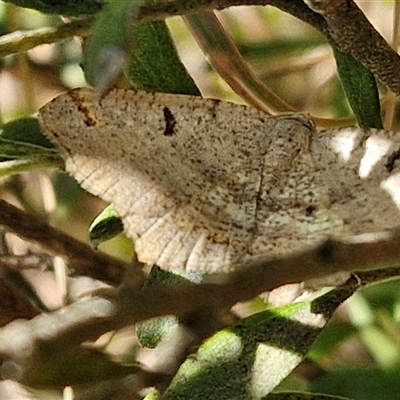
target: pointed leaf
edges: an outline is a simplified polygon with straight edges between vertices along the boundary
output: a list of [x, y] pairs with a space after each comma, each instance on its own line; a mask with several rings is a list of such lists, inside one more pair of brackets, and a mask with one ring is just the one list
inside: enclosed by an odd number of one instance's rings
[[38, 156], [42, 155], [44, 156], [53, 154], [53, 156], [57, 154], [55, 150], [43, 148], [43, 147], [27, 143], [3, 139], [0, 136], [0, 157], [7, 159], [12, 159], [24, 157], [34, 156]]
[[89, 228], [89, 240], [91, 245], [95, 248], [97, 248], [99, 244], [105, 241], [109, 240], [123, 232], [123, 224], [120, 218], [117, 216], [113, 205], [109, 205], [96, 217]]
[[163, 400], [186, 399], [190, 400], [209, 398], [217, 400], [240, 399], [246, 400], [261, 399], [269, 394], [302, 360], [313, 343], [338, 305], [353, 293], [354, 288], [345, 287], [335, 289], [313, 300], [259, 313], [244, 320], [236, 326], [225, 329], [204, 342], [195, 355], [188, 358], [182, 365], [170, 386], [162, 397]]
[[22, 118], [4, 125], [0, 132], [0, 176], [18, 173], [40, 168], [53, 167], [61, 167], [63, 162], [57, 152], [52, 145], [41, 133], [38, 122], [36, 118]]
[[127, 75], [134, 86], [138, 89], [149, 91], [194, 95], [201, 95], [193, 80], [188, 73], [180, 60], [166, 25], [165, 21], [155, 21], [150, 23], [140, 24], [132, 27], [132, 33], [136, 39], [136, 46], [132, 57], [129, 61], [126, 70]]
[[2, 126], [0, 134], [0, 139], [5, 139], [11, 141], [21, 142], [38, 146], [49, 149], [53, 149], [54, 147], [52, 143], [42, 134], [38, 119], [31, 117], [27, 117], [25, 118], [21, 118], [10, 122]]
[[0, 161], [0, 176], [15, 174], [23, 172], [45, 168], [57, 167], [60, 168], [63, 166], [63, 162], [59, 156], [52, 154], [38, 156], [34, 155], [32, 156], [24, 157], [12, 160]]
[[136, 88], [149, 91], [190, 94], [198, 95], [199, 91], [180, 60], [173, 43], [166, 25], [164, 21], [159, 21], [137, 24], [132, 23], [137, 2], [131, 1], [129, 2], [109, 2], [102, 12], [98, 16], [85, 50], [85, 60], [84, 67], [86, 76], [89, 82], [101, 90], [110, 86], [122, 67], [126, 66], [127, 75]]
[[336, 59], [338, 71], [343, 87], [345, 91], [351, 107], [357, 119], [359, 126], [365, 128], [372, 128], [383, 129], [378, 89], [374, 76], [365, 66], [348, 54], [344, 53], [333, 47], [334, 53]]

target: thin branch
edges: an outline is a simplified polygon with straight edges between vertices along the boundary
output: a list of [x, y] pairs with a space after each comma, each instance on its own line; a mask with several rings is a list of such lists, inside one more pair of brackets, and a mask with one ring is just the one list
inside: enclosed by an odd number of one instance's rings
[[[170, 314], [182, 315], [190, 309], [194, 309], [201, 304], [208, 305], [223, 304], [229, 308], [237, 302], [251, 299], [261, 293], [285, 284], [299, 282], [322, 277], [342, 271], [368, 270], [374, 268], [395, 266], [400, 263], [400, 234], [397, 230], [378, 234], [360, 235], [351, 237], [345, 240], [336, 240], [330, 239], [318, 246], [297, 254], [276, 260], [266, 259], [254, 262], [227, 276], [222, 284], [189, 285], [183, 288], [157, 289], [160, 293], [151, 291], [138, 294], [139, 305], [135, 307], [137, 315], [132, 311], [133, 322], [161, 315]], [[82, 273], [105, 281], [120, 282], [127, 266], [122, 262], [100, 252], [93, 251], [90, 247], [39, 221], [0, 199], [0, 224], [29, 240], [33, 240], [68, 258], [71, 264]], [[141, 282], [142, 275], [134, 271], [136, 279]]]
[[0, 268], [3, 269], [4, 268], [10, 270], [21, 271], [25, 270], [32, 269], [46, 270], [51, 268], [53, 264], [53, 259], [47, 254], [40, 254], [36, 254], [16, 255], [7, 254], [9, 255], [0, 255]]
[[[302, 253], [278, 260], [265, 260], [249, 265], [242, 270], [227, 276], [224, 282], [170, 287], [155, 287], [139, 292], [128, 287], [121, 287], [116, 297], [108, 299], [94, 298], [65, 307], [61, 310], [36, 317], [29, 321], [16, 321], [0, 330], [0, 359], [3, 371], [7, 372], [8, 364], [11, 363], [11, 371], [18, 371], [18, 376], [7, 376], [16, 380], [23, 381], [23, 371], [28, 374], [33, 365], [37, 366], [47, 362], [52, 354], [62, 354], [84, 342], [94, 340], [107, 331], [115, 330], [146, 319], [170, 314], [182, 316], [196, 310], [226, 310], [239, 301], [247, 300], [264, 291], [269, 290], [279, 285], [305, 279], [320, 277], [340, 271], [352, 271], [358, 269], [354, 274], [358, 279], [351, 278], [348, 282], [332, 291], [312, 305], [312, 312], [321, 313], [328, 318], [338, 304], [343, 301], [361, 286], [400, 276], [400, 267], [368, 271], [369, 268], [398, 265], [400, 257], [400, 231], [393, 231], [380, 234], [355, 236], [345, 241], [329, 240], [316, 247]], [[66, 350], [65, 343], [70, 344]]]
[[343, 241], [330, 239], [318, 246], [297, 254], [276, 260], [263, 260], [252, 263], [238, 271], [226, 276], [225, 282], [218, 284], [189, 285], [170, 289], [152, 289], [147, 292], [138, 294], [137, 300], [131, 300], [131, 305], [136, 303], [135, 310], [130, 317], [132, 323], [144, 319], [167, 314], [182, 315], [189, 310], [208, 306], [229, 308], [238, 302], [249, 300], [261, 293], [275, 288], [284, 284], [294, 283], [327, 276], [339, 272], [346, 271], [360, 274], [371, 269], [380, 268], [397, 267], [389, 269], [386, 276], [385, 269], [375, 275], [380, 279], [388, 279], [396, 276], [400, 277], [400, 232], [394, 231], [377, 234], [355, 236]]
[[400, 277], [400, 267], [391, 267], [393, 268], [377, 269], [366, 271], [355, 271], [355, 275], [359, 280], [361, 286], [367, 286], [386, 281], [390, 280], [399, 279]]
[[322, 32], [325, 32], [326, 24], [323, 18], [319, 15], [313, 12], [306, 6], [302, 0], [212, 0], [169, 0], [153, 3], [141, 4], [135, 17], [136, 22], [144, 22], [162, 19], [173, 16], [189, 14], [195, 12], [210, 10], [219, 10], [234, 6], [252, 5], [257, 6], [264, 6], [271, 5], [291, 14], [296, 17], [310, 24]]
[[[122, 292], [111, 301], [99, 298], [93, 298], [86, 301], [73, 304], [61, 310], [34, 318], [29, 321], [16, 321], [0, 330], [0, 361], [3, 379], [11, 379], [29, 385], [35, 383], [43, 386], [43, 375], [39, 372], [51, 368], [72, 353], [83, 351], [79, 344], [95, 338], [108, 330], [129, 322], [137, 298], [134, 292]], [[317, 298], [298, 313], [293, 314], [292, 318], [282, 319], [273, 319], [268, 322], [271, 334], [262, 335], [259, 339], [270, 345], [295, 352], [304, 355], [309, 347], [339, 304], [343, 302], [357, 290], [359, 283], [357, 279], [351, 278], [343, 285]], [[144, 386], [159, 384], [163, 376], [157, 375], [163, 371], [155, 370], [156, 374], [150, 376], [146, 371], [136, 368], [135, 382]], [[53, 380], [52, 385], [61, 384]], [[286, 328], [282, 333], [282, 323]], [[293, 337], [298, 338], [294, 343]]]
[[230, 87], [250, 105], [263, 111], [269, 114], [280, 112], [295, 112], [296, 110], [277, 95], [259, 79], [255, 76], [244, 60], [230, 37], [225, 30], [215, 14], [209, 11], [202, 11], [204, 12], [190, 14], [184, 17], [185, 21], [202, 50], [207, 56], [208, 60], [216, 72], [227, 82]]
[[26, 31], [17, 31], [4, 35], [0, 37], [0, 58], [11, 54], [26, 51], [36, 46], [43, 44], [52, 43], [75, 36], [86, 36], [89, 32], [94, 19], [92, 16], [90, 18], [75, 20], [56, 27], [49, 27]]
[[[394, 92], [400, 96], [400, 57], [373, 27], [365, 16], [358, 8], [353, 1], [338, 0], [332, 1], [308, 0], [308, 4], [312, 5], [313, 11], [301, 0], [191, 0], [187, 1], [175, 0], [168, 0], [140, 6], [135, 17], [135, 22], [153, 21], [176, 15], [184, 15], [199, 11], [212, 10], [219, 10], [233, 6], [250, 5], [274, 6], [292, 15], [309, 24], [325, 35], [327, 41], [343, 52], [349, 53], [367, 67], [386, 85]], [[17, 52], [24, 51], [43, 43], [52, 43], [76, 35], [85, 36], [89, 34], [94, 19], [92, 17], [70, 22], [55, 28], [45, 28], [37, 30], [24, 32], [15, 32], [0, 38], [0, 57]]]
[[31, 292], [28, 294], [26, 290], [23, 290], [27, 287], [13, 282], [9, 274], [2, 273], [0, 279], [0, 325], [1, 327], [17, 319], [25, 318], [26, 319], [30, 319], [38, 315], [44, 310], [41, 301], [37, 302], [38, 296], [30, 296]]
[[[88, 323], [90, 327], [90, 332], [86, 332], [82, 338], [75, 337], [70, 340], [77, 344], [81, 340], [87, 340], [94, 339], [106, 329], [112, 330], [147, 319], [171, 314], [179, 316], [183, 316], [196, 309], [228, 309], [238, 302], [251, 299], [261, 293], [282, 285], [322, 277], [343, 271], [353, 271], [358, 276], [364, 277], [364, 284], [369, 284], [373, 282], [372, 277], [382, 280], [400, 276], [400, 233], [396, 231], [373, 235], [359, 235], [345, 241], [335, 240], [328, 240], [318, 246], [298, 254], [277, 260], [266, 260], [253, 263], [234, 273], [227, 275], [222, 283], [187, 284], [183, 286], [167, 287], [156, 287], [140, 292], [128, 288], [122, 287], [115, 301], [108, 301], [100, 309], [106, 307], [107, 311], [100, 327], [96, 328], [94, 323]], [[371, 268], [392, 268], [368, 272]]]
[[[123, 262], [104, 253], [94, 250], [88, 245], [81, 242], [54, 228], [34, 217], [25, 213], [19, 209], [0, 199], [0, 224], [4, 227], [27, 240], [33, 241], [46, 248], [54, 254], [58, 254], [66, 258], [73, 269], [72, 273], [75, 275], [86, 275], [107, 282], [114, 283], [121, 283], [127, 268], [133, 268]], [[138, 268], [135, 272], [136, 282], [131, 283], [140, 285], [144, 277]]]
[[330, 43], [335, 45], [342, 52], [351, 54], [356, 59], [366, 66], [382, 83], [386, 85], [394, 92], [400, 96], [400, 57], [374, 28], [362, 12], [352, 0], [307, 0], [313, 10], [319, 13], [325, 18], [327, 25], [327, 38]]
[[[308, 0], [308, 4], [312, 5], [313, 11], [301, 0], [191, 0], [187, 1], [175, 0], [170, 0], [149, 4], [144, 4], [140, 6], [135, 17], [136, 22], [153, 21], [176, 15], [183, 15], [192, 13], [196, 11], [217, 10], [240, 5], [251, 5], [274, 6], [306, 22], [321, 32], [329, 42], [343, 52], [348, 53], [368, 67], [381, 81], [397, 94], [400, 95], [400, 58], [373, 27], [365, 16], [352, 1], [339, 0], [331, 1], [322, 1]], [[89, 34], [94, 18], [90, 17], [85, 19], [73, 21], [54, 28], [44, 28], [32, 31], [20, 32], [15, 32], [0, 37], [0, 57], [17, 52], [25, 51], [42, 43], [52, 43], [76, 35], [85, 36]]]
[[[322, 277], [342, 271], [359, 273], [365, 271], [382, 269], [381, 280], [385, 275], [386, 268], [395, 267], [388, 272], [388, 277], [393, 278], [395, 273], [400, 277], [400, 267], [396, 268], [400, 264], [400, 230], [394, 230], [375, 234], [366, 234], [354, 236], [342, 240], [336, 239], [329, 239], [318, 246], [290, 256], [274, 261], [260, 261], [249, 266], [245, 284], [249, 283], [252, 287], [248, 289], [248, 299], [254, 297], [254, 291], [262, 292], [274, 288], [275, 283], [283, 284], [294, 283]], [[239, 270], [236, 277], [230, 279], [232, 285], [235, 279], [238, 285], [244, 286], [241, 282], [244, 278]], [[240, 297], [246, 296], [245, 290], [241, 290]]]
[[[236, 46], [214, 13], [209, 11], [189, 14], [183, 17], [192, 34], [207, 57], [209, 62], [214, 69], [240, 97], [250, 105], [263, 111], [269, 114], [273, 114], [285, 112], [296, 112], [296, 110], [277, 95], [256, 76], [243, 58]], [[311, 115], [308, 117], [320, 128], [326, 128], [342, 126], [347, 126], [354, 124], [355, 120], [354, 116], [333, 119], [321, 118]]]
[[302, 0], [252, 0], [248, 1], [232, 0], [194, 0], [182, 2], [181, 0], [172, 0], [165, 2], [159, 2], [140, 6], [136, 19], [139, 22], [165, 18], [169, 16], [189, 14], [194, 12], [214, 9], [218, 10], [237, 5], [270, 5], [278, 8], [298, 18], [311, 25], [322, 33], [330, 44], [336, 47], [342, 52], [350, 54], [373, 72], [375, 76], [397, 94], [400, 95], [400, 57], [386, 42], [383, 38], [373, 27], [365, 16], [352, 0], [310, 0], [306, 1], [312, 8], [308, 8]]

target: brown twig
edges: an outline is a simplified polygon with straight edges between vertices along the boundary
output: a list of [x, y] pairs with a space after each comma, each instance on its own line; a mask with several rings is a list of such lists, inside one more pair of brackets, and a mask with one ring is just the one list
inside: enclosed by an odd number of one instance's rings
[[[20, 236], [28, 240], [33, 241], [48, 249], [54, 254], [58, 254], [66, 258], [73, 269], [73, 274], [78, 275], [86, 275], [107, 282], [120, 284], [124, 276], [126, 269], [130, 267], [123, 262], [104, 253], [93, 250], [90, 246], [81, 242], [58, 230], [4, 201], [0, 199], [0, 225]], [[143, 276], [139, 269], [135, 275], [138, 284], [142, 282]]]
[[318, 246], [300, 253], [277, 260], [261, 260], [227, 276], [224, 283], [216, 284], [188, 285], [184, 287], [176, 287], [168, 289], [152, 289], [145, 293], [139, 293], [137, 299], [130, 304], [139, 303], [134, 307], [137, 315], [131, 315], [131, 323], [148, 318], [168, 314], [182, 315], [189, 310], [206, 305], [213, 307], [230, 307], [240, 301], [245, 301], [253, 298], [259, 294], [285, 284], [299, 282], [322, 277], [342, 271], [353, 271], [357, 274], [362, 274], [371, 269], [376, 268], [391, 267], [386, 274], [384, 269], [374, 275], [381, 280], [400, 276], [400, 267], [395, 267], [400, 264], [400, 234], [397, 230], [380, 234], [376, 234], [355, 236], [347, 240], [328, 240]]
[[49, 266], [50, 256], [38, 254], [38, 255], [29, 254], [21, 256], [14, 256], [9, 250], [5, 231], [0, 227], [0, 300], [1, 298], [0, 307], [0, 327], [18, 318], [31, 318], [37, 315], [41, 312], [49, 311], [27, 279], [20, 273], [21, 270], [31, 268], [38, 268], [43, 269], [45, 262]]
[[17, 319], [25, 318], [28, 319], [32, 318], [39, 314], [43, 311], [42, 304], [34, 301], [38, 298], [37, 297], [33, 298], [27, 294], [24, 288], [12, 281], [9, 276], [5, 277], [1, 275], [0, 280], [0, 325], [1, 327]]
[[[180, 316], [185, 315], [190, 311], [207, 307], [214, 309], [228, 309], [239, 301], [245, 301], [253, 298], [259, 294], [282, 285], [322, 277], [343, 271], [353, 271], [360, 276], [365, 276], [365, 284], [396, 277], [400, 277], [400, 234], [397, 230], [380, 234], [354, 236], [347, 240], [328, 240], [318, 246], [303, 252], [277, 260], [261, 260], [246, 266], [240, 270], [226, 276], [224, 282], [220, 283], [188, 284], [184, 286], [166, 287], [155, 287], [142, 292], [137, 292], [130, 289], [122, 289], [120, 295], [119, 312], [123, 312], [122, 308], [127, 307], [127, 316], [119, 320], [117, 327], [113, 321], [109, 328], [115, 329], [127, 324], [136, 323], [143, 320], [169, 314]], [[385, 267], [389, 269], [377, 270], [373, 273], [368, 270]], [[377, 277], [373, 282], [372, 276]]]
[[[29, 385], [43, 385], [43, 379], [46, 384], [46, 374], [40, 373], [41, 370], [58, 367], [58, 363], [72, 353], [82, 351], [81, 343], [95, 338], [103, 333], [127, 323], [131, 320], [132, 313], [137, 309], [131, 305], [136, 305], [137, 295], [133, 291], [122, 293], [111, 301], [99, 298], [93, 298], [86, 301], [70, 305], [61, 310], [46, 315], [39, 316], [29, 321], [16, 321], [0, 330], [0, 361], [3, 379], [11, 379]], [[259, 340], [274, 347], [304, 355], [336, 308], [359, 288], [358, 280], [352, 278], [343, 285], [314, 300], [287, 318], [269, 318], [265, 321], [270, 329], [258, 336]], [[135, 390], [144, 386], [159, 384], [163, 377], [156, 373], [152, 376], [136, 367], [135, 380], [139, 385]], [[70, 384], [72, 382], [59, 381], [52, 379], [51, 385]], [[168, 307], [167, 303], [162, 299], [158, 299], [160, 303], [164, 303]], [[49, 327], [43, 330], [43, 326]], [[64, 375], [58, 379], [64, 379]], [[296, 362], [300, 361], [300, 356]]]
[[210, 10], [214, 9], [218, 10], [237, 5], [270, 5], [278, 8], [298, 18], [311, 25], [322, 33], [330, 44], [336, 47], [342, 52], [350, 54], [373, 72], [375, 76], [397, 94], [400, 95], [400, 57], [386, 42], [383, 38], [373, 27], [365, 16], [351, 0], [334, 0], [318, 1], [310, 0], [305, 2], [311, 5], [312, 10], [301, 0], [252, 0], [248, 1], [232, 0], [196, 0], [188, 1], [173, 0], [165, 2], [159, 2], [151, 4], [145, 4], [140, 7], [136, 19], [140, 22], [165, 18], [169, 16], [188, 14], [197, 11]]
[[[183, 17], [191, 32], [213, 68], [225, 81], [233, 90], [237, 94], [250, 105], [272, 115], [284, 112], [296, 112], [296, 110], [277, 95], [261, 80], [254, 74], [251, 67], [249, 67], [230, 37], [223, 27], [214, 12], [206, 11], [189, 14]], [[333, 119], [325, 118], [320, 118], [309, 114], [309, 118], [320, 128], [326, 128], [342, 126], [347, 126], [354, 124], [355, 120], [354, 116]]]
[[88, 18], [71, 21], [56, 27], [49, 27], [26, 31], [17, 31], [4, 35], [0, 37], [0, 57], [19, 52], [23, 52], [41, 44], [52, 43], [75, 36], [86, 36], [89, 32], [92, 24], [94, 20], [92, 16]]
[[189, 14], [194, 12], [210, 10], [219, 10], [234, 6], [253, 5], [264, 6], [271, 5], [291, 14], [296, 17], [310, 24], [323, 33], [326, 28], [326, 24], [323, 18], [319, 15], [313, 12], [306, 6], [302, 0], [212, 0], [188, 0], [184, 1], [178, 0], [170, 0], [154, 3], [141, 4], [135, 17], [136, 22], [144, 22], [162, 19], [173, 16]]
[[0, 268], [5, 268], [9, 270], [23, 271], [29, 269], [36, 269], [43, 270], [48, 269], [52, 267], [52, 257], [46, 254], [38, 254], [14, 255], [9, 254], [7, 255], [0, 255]]
[[[66, 352], [65, 343], [69, 343], [68, 350], [86, 341], [94, 340], [103, 333], [150, 318], [171, 314], [182, 316], [196, 309], [209, 309], [226, 310], [238, 301], [248, 300], [261, 292], [271, 289], [278, 285], [302, 279], [316, 278], [340, 271], [351, 271], [360, 268], [355, 274], [359, 279], [352, 279], [311, 305], [312, 312], [322, 314], [328, 319], [335, 308], [361, 286], [400, 276], [400, 267], [369, 271], [367, 268], [398, 265], [400, 257], [400, 232], [394, 231], [380, 234], [355, 236], [347, 240], [328, 240], [320, 245], [305, 252], [278, 260], [265, 260], [249, 265], [242, 270], [227, 276], [224, 282], [170, 287], [156, 287], [140, 292], [128, 287], [122, 287], [116, 297], [110, 299], [94, 298], [65, 307], [61, 310], [25, 322], [17, 321], [4, 328], [0, 332], [0, 360], [3, 364], [2, 370], [7, 370], [8, 363], [19, 366], [20, 375], [9, 377], [23, 381], [25, 370], [28, 375], [31, 367], [47, 363], [51, 354], [62, 354]], [[43, 324], [53, 328], [44, 330]], [[22, 352], [20, 342], [25, 343]]]
[[325, 18], [327, 25], [327, 37], [330, 43], [335, 45], [340, 51], [351, 54], [356, 59], [366, 66], [382, 83], [386, 85], [394, 92], [400, 96], [400, 57], [374, 28], [362, 12], [352, 0], [309, 0], [308, 2], [314, 11], [318, 12]]
[[[218, 284], [189, 285], [185, 287], [153, 289], [145, 293], [137, 294], [138, 305], [132, 314], [133, 322], [157, 316], [168, 314], [182, 315], [189, 310], [194, 309], [200, 304], [219, 305], [223, 304], [228, 308], [239, 301], [249, 300], [259, 294], [282, 285], [322, 277], [342, 271], [366, 270], [376, 268], [394, 266], [400, 263], [400, 233], [395, 231], [376, 234], [355, 236], [345, 240], [329, 240], [314, 248], [276, 260], [267, 259], [254, 262], [233, 273], [226, 276], [224, 283]], [[0, 199], [0, 223], [24, 238], [38, 242], [51, 250], [68, 258], [70, 262], [79, 272], [105, 281], [120, 282], [126, 267], [124, 263], [105, 254], [93, 251], [90, 247], [39, 221]], [[136, 274], [141, 279], [143, 275]]]
[[[205, 10], [219, 10], [233, 6], [244, 5], [268, 5], [276, 7], [306, 22], [324, 34], [328, 42], [335, 46], [342, 52], [349, 53], [368, 68], [386, 85], [394, 92], [400, 96], [400, 58], [373, 27], [365, 16], [358, 8], [353, 1], [335, 0], [319, 1], [309, 0], [308, 4], [312, 5], [313, 11], [301, 0], [191, 0], [187, 1], [175, 0], [140, 5], [135, 18], [135, 22], [144, 22], [157, 20], [176, 15], [183, 15]], [[0, 56], [20, 51], [24, 51], [43, 43], [50, 43], [76, 35], [86, 36], [90, 31], [93, 19], [88, 18], [67, 23], [56, 28], [51, 28], [30, 32], [17, 32], [0, 37]]]
[[209, 11], [204, 11], [200, 13], [193, 13], [183, 17], [185, 21], [202, 50], [206, 55], [208, 60], [214, 69], [228, 84], [236, 93], [250, 105], [263, 111], [269, 114], [273, 114], [277, 112], [293, 112], [297, 111], [278, 96], [258, 78], [253, 73], [240, 54], [237, 48], [214, 13]]

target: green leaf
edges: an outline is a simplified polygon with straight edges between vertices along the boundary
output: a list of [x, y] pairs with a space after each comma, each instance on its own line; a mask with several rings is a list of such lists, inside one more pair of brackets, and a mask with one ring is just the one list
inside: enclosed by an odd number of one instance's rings
[[148, 393], [144, 399], [145, 400], [160, 400], [160, 395], [158, 390], [154, 389], [149, 393]]
[[8, 175], [36, 169], [40, 168], [55, 167], [62, 167], [63, 161], [51, 144], [42, 134], [40, 130], [39, 124], [36, 118], [22, 118], [11, 122], [3, 126], [0, 132], [0, 176]]
[[92, 14], [98, 12], [102, 7], [105, 1], [101, 0], [29, 0], [5, 0], [6, 2], [14, 4], [18, 6], [28, 8], [35, 9], [44, 13], [57, 14], [61, 14], [65, 15], [76, 16]]
[[[173, 316], [167, 316], [165, 317], [155, 318], [136, 324], [136, 330], [137, 338], [142, 346], [150, 348], [155, 348], [162, 340], [166, 339], [176, 331], [177, 326], [179, 323], [179, 319]], [[165, 271], [156, 266], [154, 266], [151, 271], [148, 278], [145, 283], [143, 290], [156, 286], [167, 286], [182, 285], [189, 282], [188, 281], [197, 283], [201, 281], [201, 274], [194, 273], [186, 273], [184, 276], [175, 274], [171, 272]]]
[[[266, 397], [262, 400], [352, 400], [344, 397], [334, 396], [321, 394], [298, 392], [281, 392], [277, 393], [271, 393]], [[154, 390], [146, 396], [144, 400], [158, 400], [162, 399], [158, 391]]]
[[309, 359], [317, 361], [323, 357], [334, 352], [337, 348], [352, 336], [356, 334], [357, 330], [354, 326], [349, 323], [345, 323], [343, 322], [339, 323], [335, 321], [335, 324], [330, 324], [329, 329], [325, 329], [318, 338], [308, 355]]
[[134, 2], [130, 1], [110, 1], [104, 7], [102, 11], [98, 15], [94, 24], [90, 35], [87, 40], [84, 50], [84, 70], [87, 81], [99, 90], [103, 90], [109, 87], [117, 76], [126, 60], [130, 47], [133, 38], [129, 36], [128, 27], [130, 25], [133, 14]]
[[63, 161], [58, 155], [54, 154], [47, 154], [49, 155], [33, 156], [27, 156], [29, 157], [14, 160], [0, 161], [0, 176], [15, 174], [23, 172], [45, 168], [57, 167], [61, 168], [63, 165]]
[[25, 118], [21, 118], [10, 122], [6, 124], [1, 128], [0, 137], [2, 139], [30, 144], [43, 147], [43, 148], [52, 149], [54, 148], [53, 144], [42, 134], [38, 119], [31, 117], [27, 117]]
[[156, 21], [150, 23], [140, 24], [132, 27], [132, 33], [136, 39], [136, 45], [134, 55], [129, 61], [126, 70], [127, 75], [135, 87], [142, 90], [191, 95], [200, 95], [200, 92], [180, 60], [171, 38], [167, 27], [164, 21]]
[[344, 89], [352, 109], [356, 116], [359, 126], [365, 128], [372, 128], [383, 129], [378, 89], [374, 76], [365, 66], [351, 56], [350, 54], [344, 53], [333, 47], [334, 54], [336, 59], [338, 72]]
[[75, 209], [84, 195], [84, 191], [79, 185], [73, 177], [68, 174], [60, 171], [52, 175], [52, 180], [53, 186], [57, 201], [57, 210], [56, 208], [57, 217], [61, 219], [65, 219], [69, 220], [71, 217], [71, 212]]
[[0, 136], [0, 156], [4, 159], [12, 159], [30, 156], [38, 156], [42, 155], [45, 156], [51, 154], [57, 155], [55, 150], [43, 148], [43, 147], [21, 142], [3, 139]]
[[267, 396], [264, 400], [350, 400], [352, 399], [336, 396], [328, 395], [311, 393], [295, 392], [281, 392], [277, 393], [272, 393]]
[[123, 2], [108, 2], [104, 10], [99, 14], [85, 48], [85, 57], [84, 68], [86, 77], [89, 82], [101, 90], [109, 87], [118, 74], [119, 70], [124, 66], [128, 77], [135, 88], [143, 90], [150, 91], [199, 95], [199, 91], [180, 60], [173, 43], [166, 25], [164, 21], [159, 21], [137, 24], [132, 23], [135, 7], [139, 4], [135, 1]]
[[308, 386], [308, 390], [327, 393], [344, 396], [359, 400], [399, 400], [399, 384], [400, 368], [395, 368], [388, 370], [381, 370], [377, 368], [345, 368], [345, 365], [340, 368], [311, 381]]
[[241, 399], [246, 400], [261, 399], [268, 395], [302, 360], [338, 305], [354, 292], [354, 288], [344, 287], [332, 290], [314, 300], [262, 312], [246, 319], [237, 325], [223, 330], [204, 342], [194, 356], [190, 356], [182, 365], [163, 396], [162, 400], [192, 400], [209, 398], [215, 400]]
[[105, 241], [109, 240], [123, 232], [123, 224], [121, 220], [117, 215], [113, 206], [114, 205], [109, 205], [96, 217], [89, 228], [89, 240], [91, 245], [95, 248], [97, 248], [99, 244]]

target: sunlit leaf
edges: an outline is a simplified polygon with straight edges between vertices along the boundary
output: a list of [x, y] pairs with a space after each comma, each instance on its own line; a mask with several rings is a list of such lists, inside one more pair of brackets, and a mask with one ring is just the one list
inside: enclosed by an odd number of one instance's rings
[[335, 289], [313, 300], [265, 311], [250, 317], [235, 326], [222, 330], [203, 343], [195, 355], [189, 357], [182, 365], [162, 399], [169, 400], [178, 398], [191, 400], [208, 398], [217, 400], [240, 399], [261, 399], [269, 394], [302, 360], [338, 305], [348, 297], [353, 291]]
[[123, 224], [120, 218], [116, 214], [114, 207], [111, 205], [109, 205], [96, 217], [89, 228], [89, 240], [91, 245], [96, 248], [99, 244], [112, 238], [122, 233], [123, 231]]

